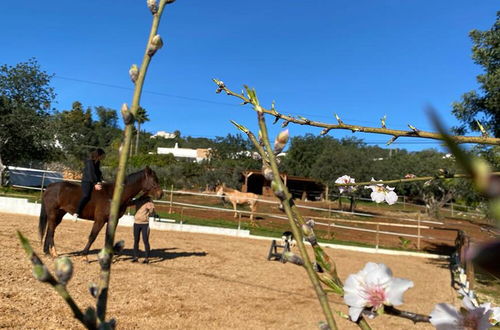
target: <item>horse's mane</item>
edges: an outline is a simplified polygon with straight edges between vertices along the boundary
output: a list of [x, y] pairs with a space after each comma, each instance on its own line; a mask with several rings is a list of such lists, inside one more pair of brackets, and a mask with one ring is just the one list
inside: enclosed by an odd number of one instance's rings
[[138, 181], [143, 179], [145, 175], [144, 172], [144, 170], [141, 170], [127, 175], [124, 181], [124, 184], [127, 185], [135, 184]]

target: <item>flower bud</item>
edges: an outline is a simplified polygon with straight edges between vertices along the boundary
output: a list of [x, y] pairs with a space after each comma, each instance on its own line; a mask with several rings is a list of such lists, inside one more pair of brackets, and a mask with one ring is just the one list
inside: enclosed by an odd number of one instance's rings
[[307, 223], [302, 225], [302, 230], [304, 234], [304, 238], [312, 245], [316, 245], [317, 243], [317, 239], [313, 230], [311, 226]]
[[217, 79], [213, 79], [213, 81], [217, 84], [218, 88], [216, 89], [216, 93], [219, 93], [224, 90], [225, 86], [224, 82]]
[[127, 104], [125, 103], [124, 102], [121, 108], [121, 112], [125, 125], [128, 125], [133, 123], [133, 116], [129, 109]]
[[55, 274], [57, 278], [61, 284], [66, 285], [71, 278], [73, 274], [73, 265], [70, 259], [70, 258], [66, 257], [61, 257], [56, 259], [55, 262]]
[[323, 321], [320, 321], [319, 324], [319, 329], [322, 330], [329, 330], [331, 329], [329, 325], [327, 325], [329, 324]]
[[491, 169], [490, 165], [484, 160], [480, 158], [477, 158], [472, 161], [472, 166], [474, 173], [474, 178], [473, 182], [477, 189], [481, 192], [486, 192], [490, 183], [490, 179]]
[[119, 240], [121, 241], [116, 242], [113, 249], [114, 251], [114, 253], [118, 253], [122, 251], [124, 247], [125, 243], [124, 240]]
[[147, 5], [153, 15], [157, 13], [158, 9], [157, 1], [155, 0], [147, 0]]
[[33, 265], [33, 274], [36, 279], [42, 282], [47, 282], [50, 278], [51, 277], [45, 265], [41, 264], [37, 264]]
[[277, 184], [275, 180], [274, 179], [271, 183], [271, 187], [276, 197], [277, 197], [281, 200], [284, 200], [285, 198], [285, 194], [283, 190], [281, 190], [280, 186]]
[[129, 75], [132, 82], [135, 83], [138, 77], [139, 73], [139, 69], [137, 65], [135, 64], [134, 64], [130, 67], [129, 71]]
[[147, 54], [150, 56], [153, 56], [156, 52], [158, 50], [163, 47], [163, 42], [161, 36], [158, 34], [152, 38], [147, 50]]
[[111, 253], [103, 248], [104, 249], [101, 249], [98, 255], [98, 259], [101, 267], [102, 269], [107, 270], [110, 268], [111, 262]]
[[264, 176], [266, 180], [271, 181], [273, 181], [274, 177], [274, 175], [272, 169], [267, 165], [263, 165], [262, 171]]
[[94, 283], [89, 283], [88, 290], [89, 288], [89, 293], [95, 298], [97, 297], [98, 293], [98, 288], [96, 284]]
[[285, 261], [285, 262], [289, 262], [300, 266], [304, 265], [304, 262], [302, 258], [294, 253], [289, 251], [288, 251], [283, 254], [283, 257]]

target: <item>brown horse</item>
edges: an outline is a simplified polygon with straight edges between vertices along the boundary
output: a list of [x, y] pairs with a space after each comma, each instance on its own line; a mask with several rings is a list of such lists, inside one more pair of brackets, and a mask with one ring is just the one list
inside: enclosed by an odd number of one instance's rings
[[258, 195], [251, 193], [247, 193], [241, 192], [235, 189], [229, 188], [223, 184], [216, 187], [216, 195], [222, 197], [225, 201], [229, 200], [232, 204], [235, 212], [234, 215], [235, 219], [237, 216], [237, 204], [243, 204], [247, 203], [250, 207], [251, 211], [250, 220], [253, 220], [253, 214], [257, 209], [257, 205]]
[[[50, 252], [53, 257], [57, 256], [54, 241], [54, 235], [56, 227], [61, 223], [63, 216], [67, 213], [74, 213], [82, 194], [80, 186], [76, 184], [68, 182], [58, 182], [49, 185], [43, 195], [39, 220], [39, 232], [41, 241], [45, 237], [43, 250], [46, 254]], [[110, 212], [111, 201], [114, 189], [114, 183], [104, 183], [102, 189], [98, 191], [94, 190], [91, 196], [91, 199], [85, 207], [80, 217], [85, 219], [94, 220], [94, 224], [88, 239], [88, 242], [83, 251], [83, 255], [87, 256], [90, 247], [100, 231], [109, 218]], [[163, 193], [159, 183], [155, 172], [148, 167], [145, 169], [131, 174], [126, 177], [124, 182], [124, 186], [121, 198], [118, 218], [123, 215], [132, 198], [136, 196], [141, 191], [151, 195], [155, 198], [161, 198]]]

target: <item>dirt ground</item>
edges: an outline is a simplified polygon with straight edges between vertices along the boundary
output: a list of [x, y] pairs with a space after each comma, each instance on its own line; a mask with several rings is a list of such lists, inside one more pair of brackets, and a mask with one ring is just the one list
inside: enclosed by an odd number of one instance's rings
[[[271, 242], [214, 235], [158, 231], [152, 231], [150, 240], [153, 250], [151, 264], [131, 263], [131, 228], [118, 227], [117, 238], [126, 240], [126, 250], [113, 265], [107, 316], [117, 318], [119, 328], [128, 329], [317, 329], [318, 321], [324, 319], [321, 310], [305, 271], [297, 266], [265, 259]], [[40, 253], [36, 217], [0, 214], [0, 328], [55, 329], [81, 328], [63, 301], [50, 286], [37, 281], [32, 277], [30, 265], [15, 235], [15, 230], [20, 230], [32, 243], [36, 251]], [[369, 261], [384, 263], [391, 268], [395, 276], [413, 280], [415, 286], [405, 294], [405, 303], [400, 309], [426, 314], [430, 313], [437, 302], [459, 303], [456, 294], [450, 286], [450, 276], [446, 262], [422, 258], [366, 254], [340, 250], [326, 249], [336, 262], [342, 279], [359, 270]], [[89, 283], [97, 281], [99, 269], [95, 254], [104, 242], [102, 232], [93, 247], [90, 265], [77, 256], [71, 256], [75, 266], [75, 275], [67, 287], [81, 308], [95, 304], [87, 289]], [[92, 223], [64, 221], [56, 231], [55, 241], [60, 254], [71, 254], [83, 248]], [[385, 316], [370, 321], [374, 329], [404, 329], [413, 325], [411, 321]], [[334, 309], [347, 312], [347, 308], [338, 297], [333, 296], [329, 299]], [[337, 317], [339, 329], [357, 329], [351, 323]], [[431, 329], [430, 324], [418, 324], [416, 329]], [[48, 256], [44, 259], [52, 270], [52, 263]]]

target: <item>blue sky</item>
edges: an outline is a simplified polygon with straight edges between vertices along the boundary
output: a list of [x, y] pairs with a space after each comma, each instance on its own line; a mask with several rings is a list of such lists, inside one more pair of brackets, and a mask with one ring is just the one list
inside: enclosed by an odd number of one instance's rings
[[[244, 83], [255, 88], [262, 103], [269, 106], [274, 99], [277, 109], [286, 114], [301, 115], [314, 120], [335, 123], [335, 112], [347, 123], [379, 127], [381, 116], [387, 115], [388, 128], [406, 129], [408, 123], [424, 130], [432, 130], [424, 109], [429, 104], [435, 107], [449, 127], [457, 123], [450, 112], [452, 102], [458, 100], [463, 93], [477, 88], [476, 75], [482, 71], [471, 59], [471, 42], [468, 34], [471, 29], [487, 30], [492, 26], [499, 8], [497, 0], [465, 1], [460, 0], [422, 1], [371, 0], [351, 1], [236, 1], [178, 0], [165, 10], [159, 31], [166, 45], [154, 56], [145, 84], [141, 105], [148, 110], [151, 121], [142, 126], [149, 132], [179, 130], [183, 136], [214, 137], [238, 132], [228, 121], [233, 120], [257, 131], [256, 114], [248, 107], [238, 106], [238, 99], [214, 93], [213, 77], [223, 80], [229, 88], [239, 91]], [[58, 110], [69, 109], [74, 101], [80, 101], [86, 106], [104, 106], [118, 110], [123, 102], [131, 103], [133, 86], [128, 77], [129, 66], [133, 63], [140, 64], [152, 18], [143, 0], [29, 1], [2, 1], [0, 8], [1, 45], [0, 64], [14, 65], [35, 57], [46, 72], [55, 74], [52, 84], [58, 94], [55, 106]], [[429, 140], [401, 139], [392, 146], [416, 150], [440, 145]], [[291, 135], [319, 134], [320, 129], [305, 126], [289, 125]], [[371, 143], [385, 143], [389, 136], [355, 134]], [[331, 131], [334, 137], [353, 136], [349, 131]], [[272, 134], [277, 134], [280, 126], [270, 128]]]

